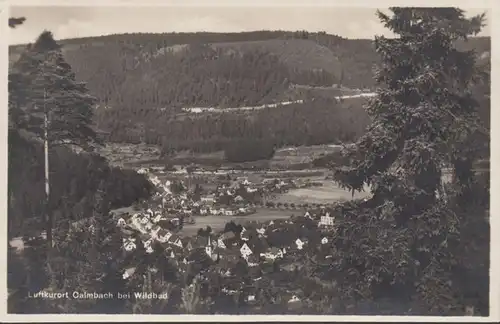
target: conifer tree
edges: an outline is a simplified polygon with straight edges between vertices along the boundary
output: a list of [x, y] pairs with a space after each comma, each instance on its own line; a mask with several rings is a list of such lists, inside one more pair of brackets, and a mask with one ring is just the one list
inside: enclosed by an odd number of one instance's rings
[[[12, 79], [16, 81], [12, 92], [18, 94], [13, 97], [13, 105], [17, 108], [22, 105], [21, 109], [28, 120], [22, 124], [25, 129], [35, 135], [36, 138], [43, 140], [45, 152], [45, 181], [46, 203], [45, 212], [47, 239], [49, 247], [53, 246], [52, 229], [53, 225], [52, 214], [50, 210], [49, 149], [59, 145], [76, 146], [87, 151], [92, 151], [95, 146], [102, 143], [98, 137], [92, 125], [93, 111], [96, 99], [89, 94], [85, 84], [77, 81], [70, 65], [65, 62], [61, 49], [50, 32], [44, 31], [33, 45], [29, 46], [14, 65]], [[12, 123], [20, 125], [17, 118]], [[23, 88], [27, 90], [20, 93]]]
[[451, 167], [457, 179], [455, 188], [462, 193], [469, 187], [473, 177], [472, 164], [476, 156], [476, 148], [470, 145], [469, 138], [482, 129], [477, 112], [477, 103], [470, 90], [480, 74], [475, 65], [475, 52], [461, 52], [455, 47], [456, 43], [478, 33], [482, 26], [484, 15], [467, 19], [462, 10], [455, 8], [390, 8], [391, 16], [378, 11], [379, 19], [398, 37], [391, 39], [376, 36], [375, 46], [382, 59], [382, 65], [375, 78], [380, 85], [377, 95], [366, 108], [373, 121], [364, 136], [343, 151], [344, 162], [335, 169], [335, 181], [350, 191], [362, 191], [365, 185], [371, 186], [372, 198], [365, 202], [357, 201], [344, 204], [336, 245], [340, 253], [335, 268], [348, 275], [343, 281], [346, 294], [360, 298], [407, 298], [425, 302], [431, 311], [451, 313], [462, 311], [452, 307], [461, 301], [459, 283], [454, 276], [459, 266], [460, 253], [458, 249], [460, 221], [457, 215], [456, 202], [445, 197], [442, 184], [443, 167]]
[[90, 95], [85, 83], [77, 81], [70, 65], [65, 61], [61, 49], [50, 32], [44, 31], [39, 37], [35, 43], [24, 52], [14, 66], [14, 70], [26, 76], [24, 86], [28, 88], [31, 93], [28, 110], [33, 113], [33, 119], [31, 123], [31, 130], [42, 138], [43, 129], [42, 114], [44, 107], [49, 115], [48, 133], [50, 145], [74, 145], [86, 150], [91, 151], [94, 145], [102, 143], [98, 137], [92, 125], [93, 111], [97, 99]]

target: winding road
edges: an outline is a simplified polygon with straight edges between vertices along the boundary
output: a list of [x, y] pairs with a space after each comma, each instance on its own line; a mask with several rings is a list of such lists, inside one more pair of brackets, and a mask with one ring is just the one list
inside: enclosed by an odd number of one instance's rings
[[[215, 112], [219, 113], [220, 112], [238, 111], [251, 110], [256, 110], [270, 108], [275, 108], [289, 105], [299, 103], [303, 103], [303, 100], [297, 100], [295, 101], [286, 101], [278, 103], [261, 105], [259, 106], [253, 106], [239, 107], [227, 108], [205, 107], [201, 107], [181, 108], [185, 112], [192, 113]], [[363, 93], [352, 95], [338, 96], [334, 97], [338, 100], [342, 100], [359, 98], [368, 97], [373, 97], [377, 95], [374, 91], [369, 93]]]

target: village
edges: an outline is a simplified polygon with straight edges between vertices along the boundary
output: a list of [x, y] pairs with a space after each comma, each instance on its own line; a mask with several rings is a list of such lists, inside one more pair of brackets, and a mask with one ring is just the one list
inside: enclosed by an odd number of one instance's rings
[[[135, 254], [139, 249], [146, 254], [160, 253], [182, 273], [193, 272], [193, 266], [196, 273], [201, 274], [215, 271], [223, 278], [227, 278], [227, 285], [220, 283], [221, 292], [230, 296], [235, 294], [243, 288], [243, 280], [238, 287], [238, 269], [244, 266], [253, 281], [260, 281], [263, 273], [288, 272], [296, 272], [304, 265], [293, 261], [302, 253], [311, 253], [313, 259], [319, 262], [328, 262], [332, 252], [329, 242], [334, 234], [335, 214], [334, 208], [327, 206], [301, 204], [293, 207], [295, 211], [292, 217], [264, 221], [252, 220], [251, 215], [255, 213], [257, 208], [268, 208], [275, 207], [274, 203], [266, 202], [267, 197], [302, 186], [310, 186], [314, 184], [290, 180], [266, 179], [260, 183], [254, 183], [245, 178], [236, 178], [232, 184], [217, 184], [214, 191], [203, 195], [195, 189], [190, 191], [182, 188], [183, 183], [168, 180], [163, 183], [157, 175], [151, 174], [146, 169], [139, 169], [138, 172], [148, 174], [152, 183], [159, 189], [151, 200], [140, 204], [133, 213], [126, 212], [114, 215], [116, 222], [123, 235], [123, 250], [125, 254]], [[182, 235], [182, 227], [186, 224], [194, 224], [196, 218], [202, 218], [207, 215], [230, 216], [243, 215], [250, 216], [242, 224], [238, 224], [229, 217], [223, 230], [214, 230], [209, 226], [199, 229], [196, 235]], [[245, 293], [245, 302], [250, 305], [257, 302], [257, 284]], [[137, 267], [133, 265], [123, 271], [123, 279], [133, 280]], [[290, 292], [287, 300], [291, 303], [300, 302], [300, 293]], [[160, 269], [149, 269], [156, 273]]]

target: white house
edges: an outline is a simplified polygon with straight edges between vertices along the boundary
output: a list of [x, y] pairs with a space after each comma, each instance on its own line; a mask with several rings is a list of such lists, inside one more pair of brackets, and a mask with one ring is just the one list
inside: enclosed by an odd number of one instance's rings
[[179, 239], [181, 238], [177, 238], [172, 244], [178, 246], [178, 247], [183, 248], [183, 245], [181, 240]]
[[283, 251], [276, 248], [272, 248], [268, 251], [260, 254], [261, 256], [269, 260], [274, 260], [278, 258], [282, 258], [283, 256]]
[[320, 222], [317, 224], [320, 226], [333, 226], [334, 224], [334, 217], [331, 217], [329, 213], [326, 213], [326, 215], [320, 217]]
[[323, 237], [322, 241], [321, 239], [321, 244], [327, 244], [328, 243], [328, 239], [325, 237]]
[[203, 197], [202, 196], [201, 201], [208, 202], [213, 202], [214, 200], [214, 198], [212, 197]]
[[265, 234], [266, 229], [262, 227], [256, 230], [258, 234], [263, 235]]
[[132, 251], [136, 248], [136, 244], [135, 243], [131, 241], [128, 241], [124, 243], [124, 249], [127, 251]]
[[126, 224], [126, 222], [123, 218], [119, 218], [117, 222], [117, 225], [120, 226], [125, 226]]
[[161, 219], [162, 221], [162, 216], [161, 214], [157, 214], [153, 219], [153, 221], [152, 219], [153, 223], [158, 223]]
[[246, 243], [244, 243], [240, 250], [242, 257], [246, 259], [249, 256], [253, 253], [251, 249], [250, 249]]
[[304, 217], [309, 218], [311, 218], [311, 216], [309, 212], [307, 211], [304, 216]]
[[232, 210], [225, 210], [224, 214], [227, 216], [234, 216], [234, 211]]
[[168, 231], [160, 231], [157, 236], [157, 240], [161, 242], [162, 243], [166, 243], [172, 235], [173, 234]]
[[220, 237], [217, 241], [217, 247], [224, 249], [226, 249], [227, 248], [224, 242], [223, 243], [223, 239]]
[[153, 239], [151, 238], [147, 240], [142, 242], [144, 243], [143, 244], [145, 248], [147, 248], [151, 246]]
[[208, 240], [207, 245], [205, 248], [205, 250], [206, 254], [210, 257], [212, 257], [212, 249], [211, 240], [210, 236], [208, 236]]
[[259, 265], [259, 257], [257, 257], [257, 256], [253, 254], [246, 258], [247, 263], [249, 267], [255, 267]]
[[304, 244], [304, 242], [298, 238], [295, 242], [296, 245], [299, 250], [301, 250], [303, 248]]
[[154, 226], [156, 227], [152, 228], [150, 234], [152, 238], [156, 239], [158, 238], [158, 234], [162, 228], [159, 226]]
[[131, 268], [126, 269], [123, 274], [122, 276], [124, 280], [125, 279], [126, 279], [130, 277], [135, 273], [136, 269], [135, 267], [131, 267]]
[[131, 225], [135, 228], [142, 232], [146, 232], [145, 231], [142, 224], [142, 219], [136, 218], [132, 218], [132, 220]]

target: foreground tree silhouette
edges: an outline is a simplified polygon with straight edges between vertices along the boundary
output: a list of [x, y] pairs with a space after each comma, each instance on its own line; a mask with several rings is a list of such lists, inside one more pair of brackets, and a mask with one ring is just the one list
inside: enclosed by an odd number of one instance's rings
[[[336, 167], [334, 180], [345, 188], [354, 192], [363, 190], [364, 185], [370, 185], [373, 196], [369, 201], [355, 201], [344, 204], [336, 245], [340, 253], [333, 267], [345, 276], [341, 283], [347, 295], [358, 299], [379, 300], [383, 298], [393, 298], [426, 304], [428, 311], [448, 314], [463, 313], [464, 295], [460, 280], [455, 275], [463, 265], [460, 247], [460, 201], [472, 197], [474, 177], [472, 166], [480, 148], [469, 141], [482, 128], [477, 112], [478, 105], [470, 90], [474, 83], [480, 81], [480, 73], [475, 64], [475, 52], [459, 52], [455, 47], [456, 42], [478, 33], [482, 26], [484, 15], [466, 19], [462, 10], [454, 8], [390, 8], [392, 16], [377, 12], [383, 24], [398, 36], [394, 40], [376, 36], [375, 46], [382, 59], [382, 66], [376, 75], [376, 81], [382, 86], [367, 108], [372, 120], [365, 135], [343, 151], [343, 161]], [[443, 167], [453, 168], [454, 177], [453, 190], [447, 195], [441, 180]]]
[[[86, 151], [92, 151], [95, 146], [102, 144], [92, 126], [93, 108], [97, 100], [89, 94], [84, 83], [76, 81], [75, 75], [71, 70], [71, 66], [65, 62], [60, 46], [56, 42], [50, 32], [44, 31], [33, 45], [29, 46], [13, 66], [11, 75], [12, 85], [17, 87], [12, 88], [13, 97], [11, 107], [23, 107], [23, 118], [18, 117], [14, 118], [12, 124], [29, 132], [44, 141], [45, 159], [45, 183], [46, 204], [47, 240], [49, 247], [53, 246], [52, 231], [53, 224], [52, 215], [50, 210], [49, 149], [59, 145], [76, 146]], [[30, 89], [23, 92], [19, 89]]]

